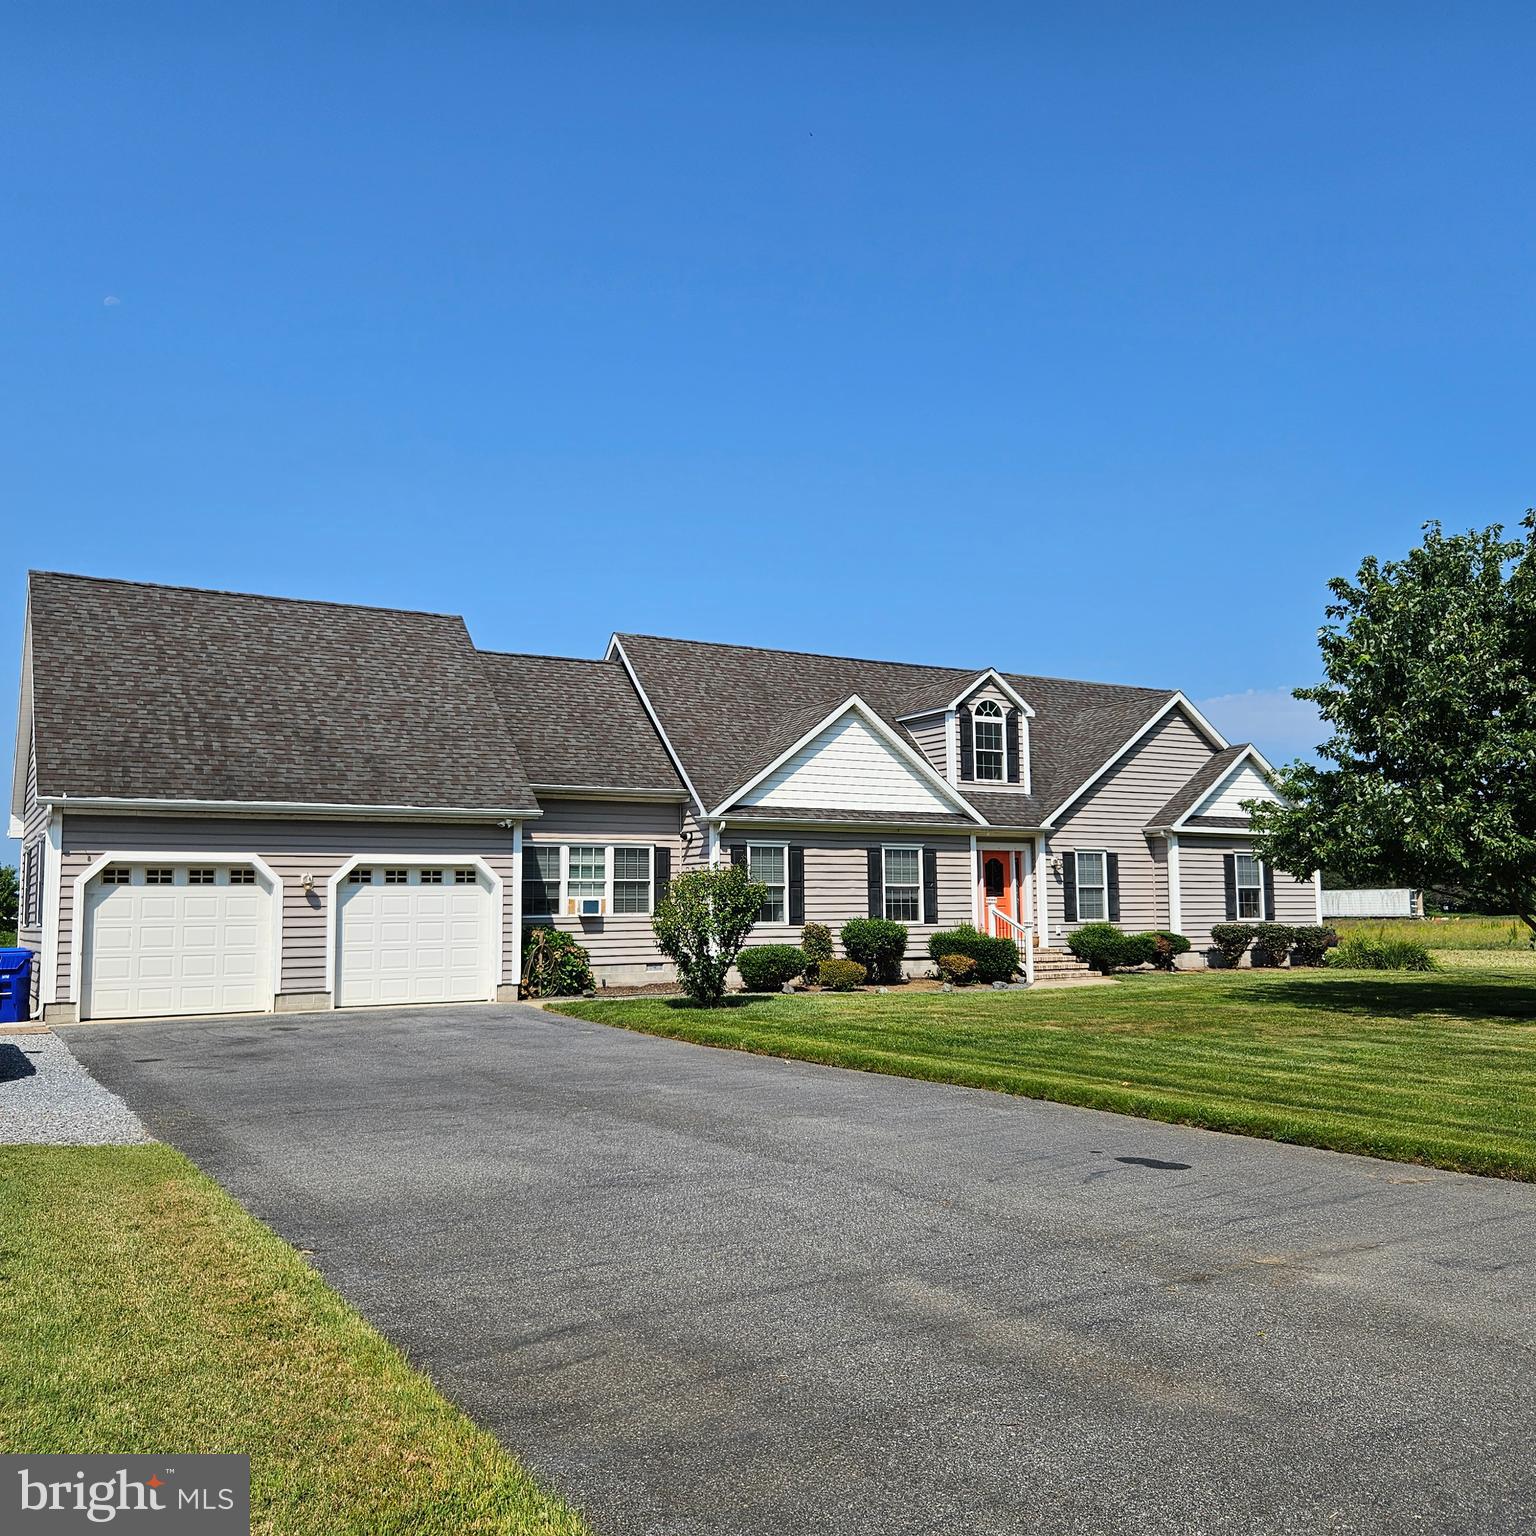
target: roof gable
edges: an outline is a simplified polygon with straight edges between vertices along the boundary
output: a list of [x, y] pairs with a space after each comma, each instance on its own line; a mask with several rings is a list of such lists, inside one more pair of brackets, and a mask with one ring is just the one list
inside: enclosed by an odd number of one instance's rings
[[48, 797], [537, 814], [538, 809], [461, 617], [133, 583], [50, 573], [31, 574], [29, 614], [39, 794]]
[[1194, 816], [1246, 816], [1242, 804], [1246, 800], [1274, 800], [1278, 798], [1268, 779], [1248, 754], [1244, 753], [1235, 764], [1198, 803], [1190, 814]]
[[[1177, 791], [1147, 823], [1147, 830], [1175, 830], [1215, 816], [1228, 825], [1247, 825], [1247, 813], [1241, 810], [1241, 799], [1278, 798], [1269, 782], [1272, 767], [1251, 743], [1239, 743], [1213, 754]], [[1228, 790], [1235, 785], [1243, 785], [1233, 794]]]
[[743, 806], [952, 815], [965, 804], [890, 726], [886, 725], [856, 696], [825, 720], [819, 722], [777, 762], [759, 774], [731, 803]]

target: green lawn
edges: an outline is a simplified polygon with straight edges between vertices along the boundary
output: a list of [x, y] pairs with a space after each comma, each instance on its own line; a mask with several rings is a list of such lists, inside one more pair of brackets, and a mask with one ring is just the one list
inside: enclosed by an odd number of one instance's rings
[[710, 1045], [997, 1090], [1159, 1119], [1509, 1178], [1536, 1180], [1536, 974], [1511, 968], [1505, 973], [1454, 971], [1431, 975], [1271, 971], [1128, 975], [1111, 987], [1008, 992], [771, 995], [704, 1010], [656, 998], [562, 1003], [560, 1013]]
[[240, 1451], [252, 1456], [253, 1530], [268, 1536], [460, 1536], [464, 1533], [538, 1533], [542, 1536], [579, 1536], [586, 1528], [573, 1512], [541, 1492], [493, 1436], [473, 1425], [289, 1248], [174, 1151], [159, 1145], [129, 1148], [0, 1147], [0, 1448], [9, 1453]]
[[1435, 951], [1460, 950], [1516, 950], [1531, 953], [1531, 932], [1520, 918], [1470, 915], [1455, 915], [1440, 919], [1340, 919], [1331, 924], [1341, 936], [1362, 935], [1373, 938], [1413, 938]]

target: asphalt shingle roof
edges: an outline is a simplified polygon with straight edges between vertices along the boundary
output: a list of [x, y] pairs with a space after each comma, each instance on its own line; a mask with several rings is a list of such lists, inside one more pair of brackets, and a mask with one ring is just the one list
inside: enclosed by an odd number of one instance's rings
[[482, 662], [529, 779], [539, 786], [659, 790], [687, 794], [621, 662], [481, 651]]
[[[710, 810], [773, 761], [820, 720], [855, 692], [895, 729], [903, 717], [944, 707], [987, 669], [934, 667], [626, 634], [618, 637], [690, 778]], [[996, 825], [1033, 826], [1055, 809], [1170, 700], [1172, 691], [1004, 673], [1006, 680], [1036, 712], [1030, 723], [1033, 793], [977, 792], [970, 801]]]
[[41, 795], [516, 812], [538, 809], [462, 617], [33, 572], [29, 580], [29, 605], [38, 784]]
[[[1155, 815], [1147, 824], [1148, 829], [1169, 827], [1188, 812], [1250, 748], [1250, 743], [1234, 744], [1215, 754], [1200, 767]], [[1238, 824], [1247, 826], [1245, 819]], [[1211, 818], [1200, 818], [1205, 822]]]

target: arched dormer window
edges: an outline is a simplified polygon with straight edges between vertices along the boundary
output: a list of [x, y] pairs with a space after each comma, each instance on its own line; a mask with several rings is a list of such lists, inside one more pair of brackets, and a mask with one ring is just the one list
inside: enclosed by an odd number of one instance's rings
[[977, 781], [1002, 782], [1006, 776], [1005, 737], [1004, 715], [1001, 707], [993, 700], [983, 700], [976, 705], [974, 711], [974, 774]]

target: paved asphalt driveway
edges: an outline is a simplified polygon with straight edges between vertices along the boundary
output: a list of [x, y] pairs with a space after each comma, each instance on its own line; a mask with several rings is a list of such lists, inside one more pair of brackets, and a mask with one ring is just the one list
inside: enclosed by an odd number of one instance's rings
[[1536, 1188], [1234, 1138], [990, 1094], [695, 1048], [503, 1005], [249, 1020], [78, 1027], [64, 1038], [99, 1077], [294, 1244], [457, 1399], [608, 1533], [1227, 1532], [1530, 1532], [1536, 1519], [1531, 1433], [1536, 1415]]

